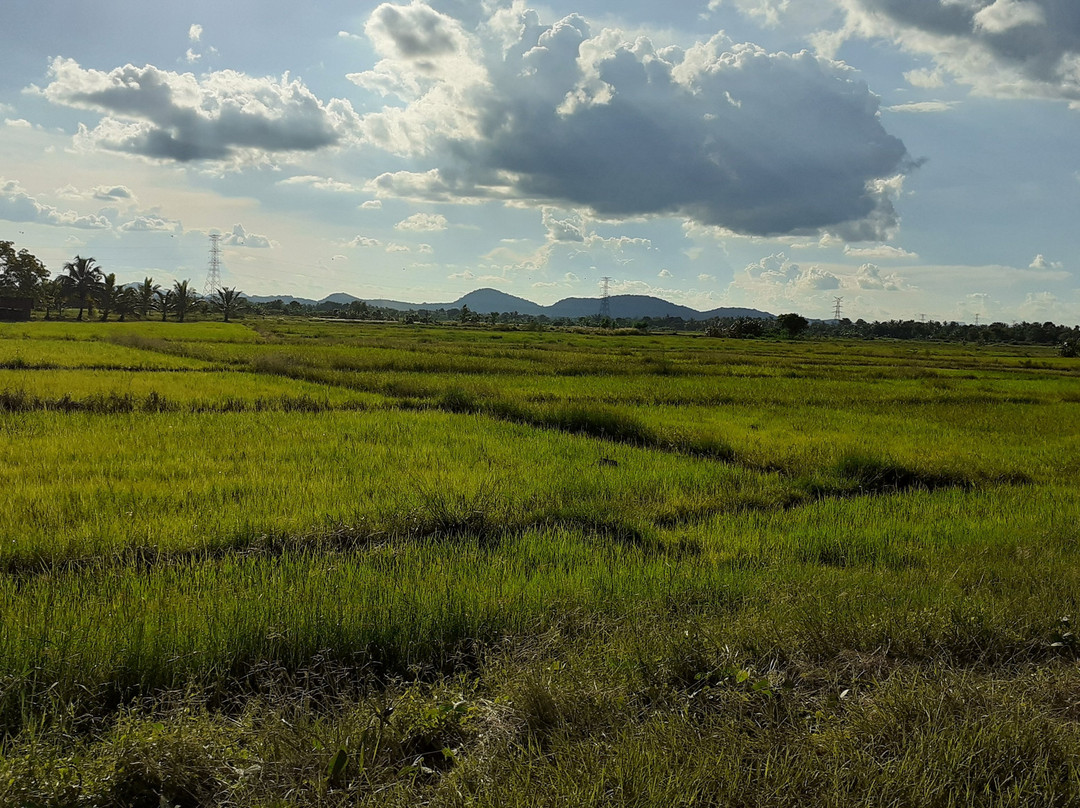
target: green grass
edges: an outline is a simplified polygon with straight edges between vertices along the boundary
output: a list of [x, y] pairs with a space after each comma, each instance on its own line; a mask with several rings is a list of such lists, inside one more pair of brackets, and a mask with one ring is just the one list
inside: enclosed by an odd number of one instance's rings
[[1036, 349], [873, 343], [824, 343], [260, 321], [249, 326], [211, 323], [33, 323], [0, 328], [0, 805], [808, 805], [1070, 805], [1080, 800], [1075, 620], [1080, 620], [1080, 510], [1077, 364]]

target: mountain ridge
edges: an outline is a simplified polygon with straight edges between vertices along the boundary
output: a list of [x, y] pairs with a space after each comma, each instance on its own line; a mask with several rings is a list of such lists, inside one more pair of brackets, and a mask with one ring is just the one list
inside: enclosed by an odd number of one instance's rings
[[[344, 292], [333, 293], [319, 300], [290, 296], [244, 295], [248, 300], [255, 303], [264, 303], [280, 300], [287, 305], [293, 301], [306, 305], [319, 305], [327, 302], [347, 305], [353, 302], [365, 302], [369, 305], [405, 311], [460, 309], [463, 305], [478, 314], [515, 312], [522, 315], [573, 319], [598, 315], [601, 308], [601, 298], [567, 297], [547, 306], [491, 288], [487, 287], [472, 291], [451, 302], [440, 303], [432, 302], [412, 303], [386, 299], [363, 299]], [[746, 317], [772, 320], [776, 315], [756, 309], [741, 307], [723, 307], [702, 311], [649, 295], [612, 295], [607, 299], [611, 317], [630, 319], [678, 317], [687, 320], [706, 320], [719, 317]]]

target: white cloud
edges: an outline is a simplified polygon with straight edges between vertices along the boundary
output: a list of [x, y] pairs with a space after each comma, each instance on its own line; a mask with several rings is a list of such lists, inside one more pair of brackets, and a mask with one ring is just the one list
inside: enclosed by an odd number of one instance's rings
[[[405, 244], [390, 242], [385, 242], [380, 239], [358, 235], [352, 239], [342, 244], [347, 247], [371, 249], [380, 249], [388, 253], [407, 253], [413, 251], [413, 247]], [[433, 248], [427, 244], [420, 244], [415, 246], [417, 252], [423, 254], [433, 254]]]
[[117, 185], [113, 186], [98, 186], [93, 189], [92, 194], [94, 199], [113, 202], [118, 201], [122, 201], [135, 202], [135, 196], [131, 189], [123, 185]]
[[28, 194], [17, 181], [0, 179], [0, 219], [18, 222], [26, 222], [87, 229], [109, 229], [112, 225], [106, 217], [98, 215], [84, 215], [72, 210], [63, 210], [39, 201]]
[[1017, 308], [1022, 320], [1038, 322], [1050, 321], [1059, 322], [1067, 322], [1071, 319], [1075, 321], [1075, 309], [1066, 305], [1053, 293], [1045, 292], [1027, 293], [1024, 302]]
[[359, 207], [363, 210], [378, 210], [382, 208], [382, 201], [377, 199], [373, 200], [368, 200], [362, 203]]
[[869, 290], [874, 289], [886, 291], [899, 291], [906, 287], [903, 281], [895, 274], [883, 274], [876, 265], [868, 263], [859, 267], [856, 273], [854, 281], [857, 288]]
[[50, 83], [40, 92], [52, 103], [98, 112], [105, 115], [95, 128], [82, 127], [79, 142], [85, 146], [124, 152], [152, 158], [177, 161], [254, 159], [269, 154], [312, 151], [341, 143], [354, 135], [359, 121], [348, 102], [335, 99], [324, 105], [299, 80], [251, 77], [234, 71], [212, 72], [199, 77], [167, 71], [148, 65], [142, 68], [129, 65], [106, 72], [82, 68], [72, 59], [55, 58], [50, 68]]
[[235, 224], [231, 233], [223, 238], [221, 243], [226, 246], [236, 247], [259, 248], [269, 248], [275, 246], [271, 239], [266, 236], [246, 232], [245, 228], [240, 224]]
[[662, 270], [658, 273], [658, 277], [665, 279], [669, 279], [675, 277], [669, 270], [665, 269], [660, 269]]
[[15, 128], [32, 128], [32, 124], [28, 121], [24, 119], [13, 119], [7, 118], [3, 121], [5, 126]]
[[574, 14], [548, 26], [518, 3], [472, 29], [416, 1], [407, 6], [381, 5], [369, 21], [366, 32], [384, 59], [374, 70], [352, 79], [398, 102], [362, 119], [366, 139], [394, 153], [435, 161], [430, 171], [383, 174], [372, 185], [378, 194], [430, 200], [514, 199], [538, 205], [557, 204], [612, 219], [649, 215], [679, 215], [735, 232], [762, 236], [829, 229], [881, 239], [897, 225], [891, 198], [882, 182], [906, 170], [909, 161], [903, 144], [881, 128], [876, 97], [848, 66], [808, 54], [773, 53], [719, 36], [686, 49], [667, 47], [611, 29], [595, 31], [585, 19]]
[[541, 212], [543, 225], [546, 231], [547, 240], [552, 243], [584, 243], [586, 234], [587, 223], [580, 214], [561, 219], [556, 218], [556, 213], [552, 208], [544, 207]]
[[167, 232], [175, 234], [183, 232], [183, 227], [180, 221], [165, 219], [159, 216], [149, 215], [140, 215], [131, 220], [120, 225], [117, 229], [124, 232]]
[[844, 255], [851, 257], [863, 259], [881, 260], [894, 259], [912, 259], [919, 258], [917, 254], [900, 248], [888, 245], [883, 245], [867, 248], [854, 248], [846, 245], [844, 249]]
[[943, 87], [945, 83], [943, 71], [939, 69], [918, 69], [902, 73], [904, 77], [912, 86], [926, 89], [935, 89]]
[[648, 238], [624, 236], [603, 237], [594, 232], [589, 234], [585, 239], [586, 246], [591, 247], [599, 246], [608, 249], [616, 251], [621, 251], [631, 247], [648, 249], [651, 248], [651, 242]]
[[1052, 262], [1046, 259], [1043, 254], [1037, 254], [1029, 265], [1029, 269], [1038, 270], [1058, 270], [1062, 269], [1063, 265], [1061, 262]]
[[350, 184], [325, 177], [310, 175], [297, 175], [279, 181], [277, 185], [288, 186], [301, 186], [308, 187], [318, 190], [339, 193], [355, 193], [361, 190]]
[[885, 111], [905, 113], [932, 113], [945, 112], [952, 109], [956, 106], [956, 102], [931, 101], [915, 102], [885, 107]]
[[750, 264], [736, 274], [727, 291], [728, 298], [753, 304], [767, 306], [810, 305], [825, 298], [823, 293], [835, 291], [841, 287], [841, 280], [834, 274], [817, 266], [805, 268], [789, 260], [784, 253], [777, 253]]
[[366, 248], [380, 248], [384, 246], [380, 240], [359, 235], [350, 241], [346, 242], [346, 246]]
[[402, 231], [415, 232], [429, 232], [442, 231], [447, 229], [448, 223], [446, 217], [440, 214], [417, 213], [410, 216], [394, 225], [395, 229]]
[[839, 289], [841, 285], [839, 278], [832, 273], [817, 267], [811, 267], [798, 275], [793, 281], [794, 286], [801, 290], [832, 290]]
[[936, 68], [905, 74], [914, 86], [940, 87], [946, 75], [972, 87], [977, 94], [1021, 98], [1040, 97], [1067, 101], [1080, 106], [1080, 7], [1072, 0], [920, 0], [836, 0], [846, 11], [845, 27], [832, 38], [834, 45], [850, 37], [887, 38], [911, 53], [930, 57]]
[[407, 154], [425, 154], [432, 140], [442, 138], [475, 138], [478, 134], [478, 117], [472, 95], [488, 85], [487, 72], [483, 65], [475, 37], [468, 34], [460, 21], [435, 10], [425, 3], [415, 0], [409, 5], [381, 4], [372, 13], [365, 27], [365, 34], [382, 58], [372, 70], [349, 74], [347, 78], [365, 89], [409, 102], [404, 106], [392, 106], [364, 118], [364, 131], [369, 140], [398, 153]]
[[697, 276], [698, 281], [704, 283], [713, 281], [717, 278], [713, 275], [705, 273], [702, 273]]
[[1043, 9], [1038, 3], [1027, 0], [997, 0], [991, 4], [977, 11], [973, 19], [975, 28], [991, 34], [1000, 34], [1021, 26], [1045, 25], [1046, 19]]
[[192, 24], [189, 29], [188, 36], [190, 42], [195, 43], [199, 42], [201, 39], [203, 31], [203, 26], [199, 24]]

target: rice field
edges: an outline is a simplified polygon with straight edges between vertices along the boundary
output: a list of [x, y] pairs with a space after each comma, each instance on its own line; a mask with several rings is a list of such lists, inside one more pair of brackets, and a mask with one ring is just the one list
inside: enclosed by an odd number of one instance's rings
[[700, 337], [259, 320], [245, 323], [0, 323], [0, 805], [1070, 805], [1080, 800], [1080, 651], [1071, 624], [1080, 618], [1080, 363], [1029, 347], [864, 342], [742, 341]]

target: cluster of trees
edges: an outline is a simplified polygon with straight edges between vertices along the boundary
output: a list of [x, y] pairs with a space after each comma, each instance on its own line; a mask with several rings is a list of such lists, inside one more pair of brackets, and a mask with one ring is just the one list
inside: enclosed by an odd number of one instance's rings
[[707, 322], [704, 331], [707, 336], [747, 339], [780, 334], [793, 338], [807, 330], [811, 324], [806, 318], [796, 313], [779, 314], [775, 319], [745, 317], [731, 318], [718, 318]]
[[78, 256], [63, 265], [63, 273], [53, 279], [42, 262], [23, 248], [16, 253], [13, 242], [0, 240], [0, 295], [32, 299], [35, 307], [45, 310], [45, 319], [51, 319], [54, 313], [62, 318], [65, 308], [78, 307], [77, 321], [98, 314], [103, 322], [115, 314], [121, 322], [131, 315], [144, 319], [160, 314], [162, 321], [171, 316], [182, 322], [191, 311], [211, 309], [223, 313], [226, 322], [239, 311], [245, 302], [235, 288], [219, 288], [207, 299], [202, 298], [187, 280], [175, 282], [171, 288], [163, 288], [148, 276], [139, 284], [122, 285], [117, 283], [115, 273], [106, 273], [95, 259]]
[[843, 338], [913, 340], [983, 343], [1001, 343], [1058, 346], [1065, 351], [1080, 351], [1080, 326], [1066, 326], [1048, 322], [1021, 322], [1009, 324], [998, 322], [980, 325], [952, 322], [897, 320], [868, 322], [863, 320], [852, 321], [848, 319], [811, 322], [797, 314], [783, 314], [772, 320], [745, 318], [714, 320], [705, 324], [705, 334], [718, 337], [751, 338], [771, 336], [781, 333], [792, 337], [803, 333], [816, 338], [839, 337]]
[[956, 322], [911, 320], [869, 321], [844, 319], [839, 321], [825, 321], [813, 324], [808, 331], [809, 336], [835, 336], [868, 339], [922, 340], [979, 343], [1002, 343], [1057, 346], [1080, 340], [1080, 326], [1066, 326], [1049, 322], [1017, 322], [1009, 324], [1002, 322], [976, 325]]

